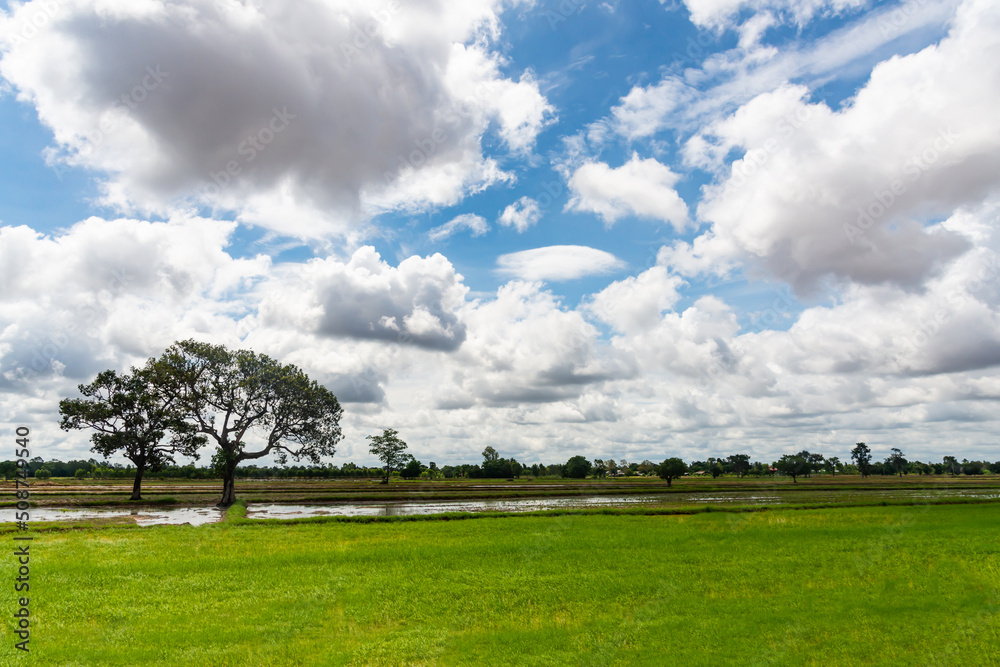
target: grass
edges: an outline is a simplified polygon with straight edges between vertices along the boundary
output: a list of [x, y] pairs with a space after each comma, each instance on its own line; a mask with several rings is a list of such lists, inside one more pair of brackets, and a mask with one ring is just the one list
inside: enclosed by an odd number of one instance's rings
[[[395, 480], [387, 486], [371, 480], [237, 480], [237, 493], [251, 503], [317, 503], [433, 501], [562, 497], [610, 495], [649, 495], [675, 506], [684, 502], [681, 498], [694, 494], [706, 496], [716, 493], [781, 494], [783, 502], [812, 503], [842, 502], [852, 504], [873, 499], [904, 500], [915, 495], [953, 496], [978, 491], [1000, 493], [1000, 476], [939, 476], [871, 477], [863, 479], [855, 475], [818, 475], [793, 483], [789, 478], [683, 478], [670, 486], [656, 478], [620, 478], [599, 480], [529, 479], [506, 482], [499, 480], [441, 480], [437, 481]], [[32, 483], [32, 505], [38, 507], [81, 507], [204, 506], [216, 504], [221, 496], [221, 480], [147, 480], [144, 484], [143, 501], [130, 501], [131, 480], [60, 480]], [[0, 507], [14, 507], [13, 482], [0, 483]]]
[[[1000, 507], [996, 503], [707, 513], [656, 516], [591, 514], [446, 521], [256, 523], [239, 520], [241, 509], [231, 510], [225, 523], [203, 526], [115, 527], [42, 533], [32, 542], [32, 664], [83, 665], [595, 664], [845, 664], [998, 664], [996, 648], [1000, 639]], [[6, 635], [0, 651], [1, 664], [13, 664], [12, 640]], [[0, 613], [10, 619], [13, 594], [0, 599]], [[3, 579], [11, 581], [13, 565], [10, 556], [2, 560]]]

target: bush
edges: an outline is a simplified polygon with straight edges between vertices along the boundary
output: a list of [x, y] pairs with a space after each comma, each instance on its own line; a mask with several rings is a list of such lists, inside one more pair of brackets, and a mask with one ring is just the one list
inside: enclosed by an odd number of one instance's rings
[[42, 467], [35, 472], [34, 477], [37, 479], [51, 479], [51, 471], [46, 468]]
[[79, 480], [85, 479], [87, 476], [87, 471], [81, 468], [76, 470], [74, 477]]
[[971, 461], [963, 464], [962, 470], [965, 475], [982, 475], [984, 471], [984, 466], [982, 462], [978, 461]]

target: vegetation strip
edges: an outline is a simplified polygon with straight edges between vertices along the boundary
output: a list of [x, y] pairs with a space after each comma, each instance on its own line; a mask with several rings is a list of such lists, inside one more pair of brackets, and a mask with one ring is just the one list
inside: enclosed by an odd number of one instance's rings
[[[678, 507], [628, 507], [574, 508], [517, 512], [507, 511], [447, 512], [432, 514], [392, 516], [323, 516], [282, 519], [278, 518], [253, 519], [247, 517], [248, 508], [244, 500], [239, 499], [229, 508], [222, 522], [201, 524], [197, 529], [217, 525], [253, 525], [284, 526], [296, 524], [339, 523], [365, 524], [370, 523], [424, 522], [533, 517], [608, 516], [685, 516], [714, 513], [735, 514], [808, 510], [962, 505], [1000, 504], [1000, 499], [980, 499], [954, 498], [919, 501], [891, 500], [833, 503], [805, 503], [799, 504]], [[104, 529], [141, 526], [98, 520], [84, 520], [80, 522], [65, 521], [53, 522], [34, 522], [33, 529], [37, 532], [56, 532], [86, 529]], [[14, 530], [13, 523], [0, 523], [0, 535]]]

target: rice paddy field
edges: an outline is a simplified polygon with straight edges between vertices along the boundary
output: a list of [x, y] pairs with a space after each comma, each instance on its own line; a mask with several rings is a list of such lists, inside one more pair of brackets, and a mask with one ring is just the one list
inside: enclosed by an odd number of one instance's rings
[[[250, 521], [236, 505], [225, 522], [199, 526], [42, 526], [31, 545], [31, 653], [15, 651], [8, 621], [0, 653], [0, 663], [51, 665], [717, 665], [721, 664], [906, 665], [1000, 665], [1000, 504], [990, 500], [911, 501], [842, 503], [816, 509], [786, 507], [724, 508], [622, 510], [431, 517]], [[17, 563], [11, 555], [0, 560], [0, 577], [13, 582]], [[0, 613], [11, 620], [16, 602], [6, 583]], [[13, 528], [7, 523], [3, 538], [12, 544]], [[798, 495], [807, 484], [784, 485]]]

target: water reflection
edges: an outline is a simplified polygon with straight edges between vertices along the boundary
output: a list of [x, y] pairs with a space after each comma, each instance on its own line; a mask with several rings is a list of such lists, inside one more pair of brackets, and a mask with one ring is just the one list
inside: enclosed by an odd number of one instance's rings
[[[1000, 492], [953, 488], [936, 490], [868, 490], [856, 495], [848, 491], [822, 491], [800, 492], [794, 489], [785, 489], [783, 493], [766, 495], [744, 491], [731, 492], [577, 496], [557, 498], [527, 498], [391, 502], [365, 502], [334, 504], [253, 504], [248, 507], [247, 517], [251, 519], [288, 519], [321, 516], [394, 516], [428, 515], [455, 512], [520, 512], [582, 508], [652, 506], [733, 505], [780, 505], [790, 503], [827, 503], [887, 500], [923, 500], [951, 498], [1000, 499]], [[89, 520], [116, 517], [131, 517], [138, 525], [175, 524], [201, 525], [220, 521], [224, 516], [223, 512], [213, 507], [186, 507], [182, 508], [32, 508], [31, 521]], [[15, 509], [11, 508], [0, 512], [0, 521], [13, 521]]]
[[[140, 508], [118, 509], [92, 508], [31, 508], [30, 513], [30, 521], [35, 522], [62, 521], [80, 521], [121, 517], [132, 517], [136, 524], [143, 526], [166, 524], [177, 525], [184, 524], [199, 525], [221, 521], [224, 515], [222, 511], [213, 507], [183, 508]], [[4, 514], [0, 516], [1, 521], [14, 521], [13, 510], [4, 510]]]

